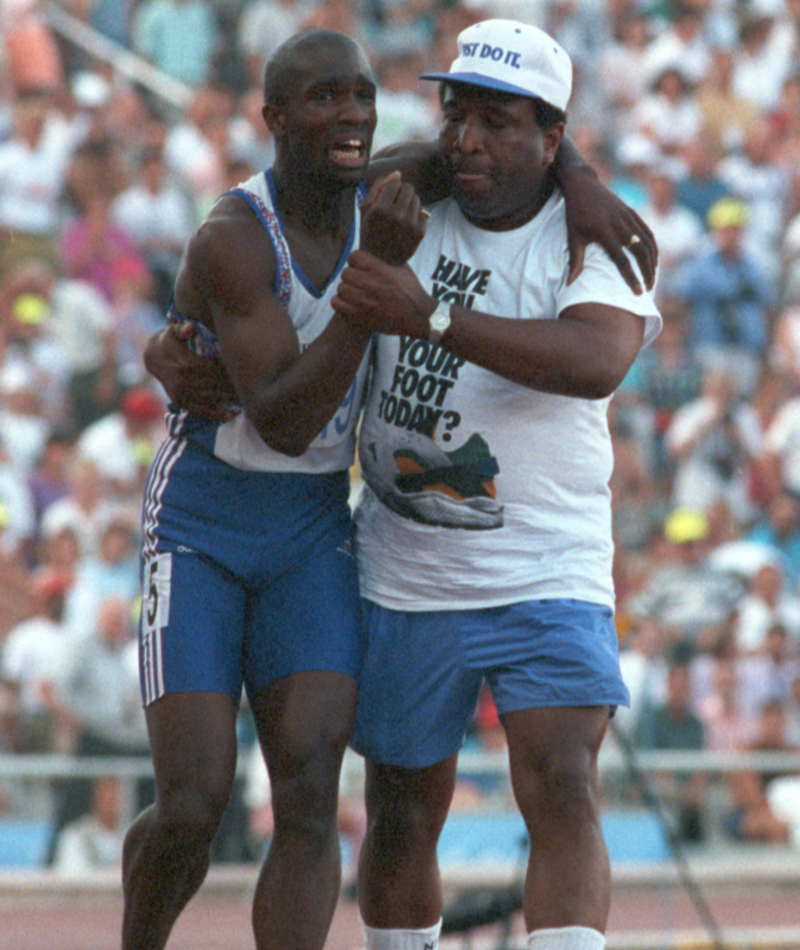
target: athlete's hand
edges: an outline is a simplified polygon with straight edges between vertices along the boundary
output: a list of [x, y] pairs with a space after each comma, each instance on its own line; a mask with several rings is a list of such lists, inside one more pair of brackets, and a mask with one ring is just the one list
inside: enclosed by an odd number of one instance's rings
[[173, 324], [151, 337], [145, 349], [144, 360], [146, 368], [162, 385], [173, 403], [188, 411], [214, 421], [228, 421], [237, 415], [237, 411], [230, 406], [238, 401], [237, 394], [220, 360], [195, 354], [187, 344], [197, 331], [191, 322], [187, 321], [179, 324]]
[[559, 183], [565, 198], [569, 256], [569, 283], [575, 280], [582, 270], [586, 247], [592, 243], [600, 244], [615, 264], [628, 285], [637, 294], [642, 293], [641, 282], [624, 250], [630, 251], [638, 263], [645, 286], [651, 290], [654, 284], [658, 260], [657, 244], [651, 230], [638, 214], [599, 181], [593, 171], [582, 168], [567, 168], [559, 171]]
[[413, 254], [424, 235], [429, 214], [421, 206], [420, 198], [410, 184], [403, 183], [400, 172], [393, 172], [374, 183], [361, 206], [361, 222], [360, 247], [390, 265], [403, 265]]

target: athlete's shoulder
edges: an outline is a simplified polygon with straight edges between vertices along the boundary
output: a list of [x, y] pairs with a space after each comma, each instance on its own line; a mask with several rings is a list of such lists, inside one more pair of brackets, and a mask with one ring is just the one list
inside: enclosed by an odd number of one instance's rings
[[271, 286], [271, 275], [275, 269], [275, 253], [272, 243], [256, 215], [241, 195], [232, 192], [221, 196], [187, 244], [185, 269], [193, 284], [215, 294], [225, 292], [240, 281], [255, 280], [260, 285]]

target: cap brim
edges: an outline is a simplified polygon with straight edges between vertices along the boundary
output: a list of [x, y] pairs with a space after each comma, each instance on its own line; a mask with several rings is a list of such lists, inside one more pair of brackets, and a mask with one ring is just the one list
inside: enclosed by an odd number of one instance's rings
[[460, 72], [454, 73], [449, 72], [445, 73], [429, 73], [420, 75], [419, 79], [461, 83], [490, 89], [501, 92], [533, 99], [541, 99], [542, 97], [522, 88], [479, 74], [470, 72]]

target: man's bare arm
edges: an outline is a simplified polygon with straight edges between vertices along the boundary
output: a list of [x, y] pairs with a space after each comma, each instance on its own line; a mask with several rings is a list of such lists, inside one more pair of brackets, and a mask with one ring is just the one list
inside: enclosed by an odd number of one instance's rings
[[[657, 271], [658, 249], [652, 232], [640, 216], [600, 182], [592, 166], [586, 162], [572, 140], [565, 134], [556, 157], [553, 172], [565, 198], [568, 236], [570, 283], [581, 273], [587, 245], [598, 242], [616, 265], [625, 281], [635, 293], [642, 293], [641, 283], [625, 253], [625, 248], [631, 251], [639, 265], [645, 287], [652, 289]], [[378, 152], [370, 163], [368, 181], [395, 170], [401, 170], [404, 180], [412, 184], [425, 205], [449, 196], [452, 192], [451, 172], [441, 156], [438, 142], [420, 143], [396, 144]]]
[[[624, 377], [640, 349], [644, 331], [644, 319], [625, 310], [598, 304], [569, 306], [557, 320], [517, 320], [470, 310], [455, 305], [450, 308], [451, 324], [442, 342], [449, 352], [524, 386], [549, 393], [591, 399], [609, 396]], [[384, 333], [401, 334], [426, 339], [429, 331], [428, 319], [437, 301], [427, 293], [409, 267], [388, 267], [364, 252], [356, 250], [343, 274], [334, 303], [340, 313], [362, 326]]]

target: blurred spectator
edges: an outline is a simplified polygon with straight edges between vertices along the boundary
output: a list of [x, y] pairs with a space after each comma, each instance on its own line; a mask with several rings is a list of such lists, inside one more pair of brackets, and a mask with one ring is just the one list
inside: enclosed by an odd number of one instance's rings
[[[149, 748], [138, 682], [138, 646], [134, 633], [134, 621], [131, 600], [112, 595], [101, 604], [94, 626], [85, 631], [82, 636], [72, 637], [51, 692], [50, 701], [59, 732], [59, 744], [63, 751], [70, 750], [77, 756], [146, 756]], [[54, 832], [56, 836], [66, 824], [88, 811], [91, 795], [91, 782], [87, 779], [68, 779], [58, 787]], [[148, 795], [150, 783], [140, 783], [140, 796]]]
[[14, 536], [9, 534], [7, 529], [11, 514], [7, 505], [0, 500], [0, 645], [15, 625], [30, 617], [30, 569], [23, 555], [22, 547]]
[[94, 627], [101, 604], [113, 596], [124, 598], [131, 603], [135, 603], [140, 593], [138, 524], [129, 513], [120, 511], [110, 513], [100, 532], [99, 549], [96, 555], [82, 558], [74, 573], [74, 581], [67, 596], [63, 622], [72, 635], [81, 636]]
[[671, 24], [657, 35], [655, 39], [650, 43], [642, 65], [646, 77], [652, 81], [667, 68], [678, 68], [691, 84], [701, 84], [705, 78], [711, 65], [710, 41], [706, 33], [703, 12], [700, 6], [689, 3], [678, 2], [673, 5]]
[[694, 213], [703, 228], [707, 228], [708, 212], [716, 202], [729, 194], [729, 188], [719, 175], [720, 151], [710, 140], [705, 128], [699, 135], [687, 142], [681, 153], [683, 167], [676, 180], [677, 200], [679, 204]]
[[72, 582], [69, 574], [52, 570], [43, 570], [34, 580], [31, 593], [31, 616], [14, 627], [3, 644], [0, 654], [0, 679], [14, 711], [12, 720], [14, 730], [13, 747], [16, 752], [39, 753], [54, 751], [54, 721], [46, 692], [51, 687], [68, 648], [68, 632], [64, 620], [65, 599]]
[[647, 190], [646, 183], [652, 170], [663, 160], [659, 147], [647, 136], [635, 132], [620, 139], [616, 146], [616, 175], [609, 186], [620, 198], [636, 210], [640, 212], [647, 201]]
[[703, 225], [695, 213], [677, 202], [676, 186], [672, 176], [664, 165], [652, 168], [647, 178], [647, 201], [640, 212], [654, 234], [659, 250], [660, 279], [667, 281], [673, 270], [688, 259], [695, 257], [701, 251], [704, 232]]
[[64, 572], [74, 577], [82, 560], [81, 543], [74, 525], [66, 522], [48, 526], [47, 531], [42, 533], [37, 550], [37, 562], [40, 569], [50, 568], [55, 570]]
[[60, 224], [62, 235], [65, 228], [86, 214], [99, 196], [109, 202], [125, 185], [127, 173], [127, 159], [118, 140], [103, 129], [96, 126], [74, 150], [66, 171], [64, 192], [62, 196], [64, 219]]
[[165, 323], [164, 315], [169, 298], [162, 302], [164, 306], [159, 308], [155, 301], [155, 282], [153, 274], [142, 257], [136, 255], [118, 258], [113, 264], [111, 270], [112, 292], [112, 310], [115, 322], [114, 337], [117, 348], [115, 360], [117, 365], [116, 376], [121, 388], [133, 387], [145, 382], [147, 377], [142, 358], [145, 345], [150, 336], [164, 327]]
[[797, 641], [789, 637], [785, 627], [778, 623], [773, 623], [767, 630], [762, 647], [758, 652], [742, 658], [739, 662], [741, 688], [743, 704], [748, 710], [761, 710], [769, 701], [776, 701], [789, 710], [793, 700], [793, 685], [800, 671], [800, 664]]
[[617, 137], [633, 131], [633, 108], [644, 96], [648, 82], [643, 63], [648, 55], [650, 36], [648, 21], [638, 8], [625, 8], [616, 18], [613, 41], [606, 45], [601, 54], [599, 77], [607, 109], [611, 109], [611, 121]]
[[800, 306], [790, 306], [783, 310], [778, 316], [773, 325], [772, 340], [768, 358], [769, 366], [777, 373], [786, 377], [787, 395], [789, 383], [793, 381], [795, 386], [800, 385]]
[[632, 739], [637, 733], [642, 719], [651, 717], [653, 709], [663, 705], [666, 695], [667, 669], [667, 658], [674, 643], [666, 629], [653, 618], [646, 617], [638, 620], [634, 625], [620, 652], [620, 663], [623, 679], [630, 693], [630, 707], [619, 707], [615, 714], [615, 726]]
[[55, 871], [64, 874], [79, 874], [102, 868], [121, 868], [123, 844], [126, 827], [122, 782], [115, 776], [97, 777], [92, 783], [90, 807], [86, 814], [63, 827], [55, 840], [52, 866]]
[[777, 164], [777, 137], [771, 122], [763, 116], [748, 129], [741, 152], [731, 153], [719, 163], [719, 174], [731, 193], [744, 202], [749, 210], [743, 237], [743, 247], [775, 281], [779, 277], [780, 269], [777, 255], [790, 192], [788, 177]]
[[712, 50], [712, 63], [705, 80], [696, 92], [696, 101], [701, 113], [703, 130], [712, 146], [724, 152], [741, 148], [748, 130], [759, 118], [759, 107], [747, 97], [742, 97], [733, 90], [731, 83], [734, 66], [734, 53], [730, 48], [719, 47]]
[[0, 437], [0, 504], [3, 514], [2, 532], [4, 544], [18, 553], [24, 558], [28, 558], [36, 529], [33, 502], [26, 478], [27, 473], [17, 465]]
[[56, 256], [57, 229], [60, 223], [59, 199], [66, 179], [67, 166], [72, 152], [77, 145], [76, 132], [53, 111], [50, 92], [37, 89], [28, 91], [18, 97], [14, 104], [14, 135], [8, 140], [0, 143], [0, 274], [14, 261], [23, 260], [30, 256], [41, 257], [53, 262]]
[[650, 461], [652, 454], [646, 441], [636, 430], [636, 406], [626, 406], [626, 390], [618, 391], [610, 408], [609, 423], [615, 462], [610, 482], [610, 486], [615, 502], [612, 514], [616, 543], [622, 547], [637, 549], [644, 548], [663, 517], [657, 485], [653, 477]]
[[138, 252], [143, 255], [159, 284], [159, 300], [165, 305], [175, 279], [183, 249], [195, 225], [192, 202], [183, 188], [179, 187], [171, 175], [161, 146], [154, 145], [147, 148], [141, 156], [135, 180], [112, 201], [111, 217], [134, 241]]
[[76, 453], [70, 461], [68, 473], [69, 483], [69, 494], [49, 506], [42, 519], [42, 533], [45, 540], [55, 537], [68, 527], [79, 541], [79, 557], [93, 557], [98, 551], [101, 531], [113, 508], [109, 500], [109, 492], [107, 482], [92, 462]]
[[759, 469], [762, 483], [769, 499], [784, 489], [800, 499], [800, 377], [791, 380], [793, 388], [792, 395], [777, 411], [765, 434], [762, 455], [759, 461]]
[[722, 198], [709, 212], [708, 223], [714, 238], [714, 246], [708, 251], [689, 261], [674, 274], [667, 289], [686, 302], [690, 310], [690, 341], [707, 365], [717, 365], [723, 361], [739, 383], [740, 392], [752, 393], [768, 343], [768, 315], [775, 298], [769, 275], [743, 248], [743, 234], [749, 217], [745, 204], [733, 198]]
[[0, 369], [0, 439], [5, 447], [12, 465], [25, 475], [32, 469], [39, 457], [51, 430], [51, 424], [45, 416], [34, 373], [22, 363], [12, 363]]
[[790, 51], [786, 45], [784, 36], [777, 26], [779, 14], [784, 8], [784, 0], [752, 0], [742, 9], [739, 30], [739, 42], [735, 49], [731, 85], [734, 92], [742, 98], [751, 101], [761, 110], [769, 110], [775, 106], [779, 97], [782, 85], [791, 67]]
[[796, 214], [788, 223], [781, 243], [780, 254], [782, 273], [785, 284], [784, 292], [786, 303], [794, 307], [800, 306], [800, 214]]
[[34, 259], [18, 262], [10, 267], [0, 282], [0, 297], [5, 345], [0, 364], [3, 372], [15, 370], [30, 376], [44, 415], [51, 424], [65, 420], [69, 413], [63, 357], [48, 325], [51, 309], [50, 303], [43, 294], [42, 287], [50, 281], [50, 272], [42, 263]]
[[229, 122], [235, 110], [235, 97], [221, 90], [205, 87], [197, 90], [184, 116], [169, 131], [164, 144], [164, 153], [170, 168], [187, 185], [194, 204], [195, 216], [198, 220], [204, 217], [209, 207], [224, 190], [224, 171], [229, 152], [230, 140]]
[[666, 448], [674, 462], [675, 472], [671, 499], [674, 508], [694, 508], [707, 513], [721, 499], [736, 517], [743, 520], [751, 513], [748, 494], [747, 462], [759, 451], [759, 435], [747, 406], [739, 400], [733, 375], [721, 369], [712, 368], [705, 371], [699, 396], [677, 408], [665, 433]]
[[699, 712], [704, 725], [707, 748], [713, 751], [730, 752], [744, 749], [756, 739], [758, 728], [758, 715], [748, 708], [744, 701], [737, 657], [718, 657], [713, 668], [713, 680], [712, 691], [701, 704]]
[[664, 440], [675, 412], [699, 395], [703, 374], [702, 366], [688, 344], [688, 322], [684, 305], [668, 297], [662, 301], [661, 309], [664, 320], [661, 333], [651, 346], [641, 352], [633, 366], [636, 372], [633, 384], [648, 409], [648, 426], [651, 445], [653, 472], [664, 498], [670, 498], [671, 482], [674, 465], [665, 447]]
[[419, 49], [405, 48], [388, 50], [379, 57], [375, 68], [378, 85], [376, 99], [378, 123], [373, 140], [373, 152], [403, 140], [432, 141], [438, 137], [439, 125], [439, 113], [432, 101], [421, 94], [417, 77], [424, 71], [424, 61]]
[[219, 40], [218, 25], [212, 5], [206, 0], [142, 0], [137, 4], [132, 21], [132, 43], [134, 50], [169, 76], [192, 87], [198, 87], [209, 83], [213, 77], [212, 70]]
[[107, 301], [112, 302], [114, 289], [113, 270], [118, 261], [124, 258], [135, 258], [138, 254], [134, 239], [125, 229], [115, 223], [111, 215], [109, 198], [99, 190], [93, 196], [87, 196], [82, 214], [64, 228], [59, 244], [59, 252], [67, 277], [88, 283], [103, 295]]
[[[725, 828], [733, 839], [740, 841], [755, 841], [781, 845], [790, 841], [791, 829], [790, 821], [796, 825], [796, 815], [781, 814], [780, 806], [774, 807], [770, 799], [770, 787], [783, 781], [783, 772], [746, 770], [730, 773], [729, 780], [732, 809], [725, 822]], [[766, 703], [757, 719], [756, 732], [752, 739], [743, 745], [741, 751], [768, 752], [781, 752], [796, 751], [788, 740], [784, 708], [780, 702], [772, 700]]]
[[677, 155], [699, 132], [702, 126], [701, 112], [692, 94], [692, 84], [679, 67], [670, 64], [657, 74], [652, 81], [649, 92], [634, 108], [638, 132], [653, 140], [665, 155]]
[[747, 537], [753, 542], [763, 544], [774, 551], [780, 562], [789, 590], [796, 592], [800, 589], [800, 498], [786, 491], [778, 491], [771, 497], [752, 527]]
[[270, 167], [274, 159], [274, 145], [270, 131], [262, 115], [263, 101], [263, 91], [260, 84], [248, 90], [239, 97], [235, 113], [231, 118], [228, 126], [229, 138], [228, 154], [230, 158], [247, 162], [254, 172]]
[[248, 76], [252, 84], [261, 86], [266, 62], [278, 46], [299, 30], [313, 7], [313, 0], [251, 0], [244, 4], [238, 25], [238, 44], [244, 60]]
[[0, 38], [7, 77], [11, 92], [18, 97], [34, 90], [55, 90], [63, 80], [63, 69], [58, 46], [48, 25], [38, 9], [37, 0], [4, 0], [0, 12]]
[[136, 493], [142, 490], [141, 470], [147, 468], [165, 435], [164, 422], [166, 406], [153, 390], [143, 386], [129, 390], [122, 398], [119, 410], [102, 417], [84, 430], [76, 445], [78, 454], [92, 463], [113, 494], [124, 499], [135, 500]]
[[776, 624], [780, 625], [793, 643], [800, 643], [800, 601], [796, 594], [787, 590], [783, 572], [777, 561], [767, 561], [755, 571], [750, 579], [747, 592], [738, 605], [735, 627], [738, 650], [743, 655], [764, 652], [769, 632]]
[[48, 305], [42, 325], [43, 337], [57, 349], [60, 361], [55, 370], [60, 376], [67, 394], [66, 406], [60, 407], [66, 416], [56, 421], [81, 429], [104, 414], [117, 403], [118, 391], [116, 344], [113, 334], [113, 314], [109, 304], [100, 292], [84, 281], [58, 278], [55, 271], [39, 261], [32, 263], [31, 289]]
[[666, 545], [660, 549], [644, 588], [634, 593], [626, 606], [634, 618], [651, 617], [679, 632], [683, 637], [696, 638], [708, 628], [719, 628], [732, 616], [736, 605], [744, 592], [744, 584], [733, 572], [715, 567], [709, 557], [713, 547], [708, 516], [692, 509], [675, 509], [664, 521], [664, 538]]
[[765, 476], [762, 470], [766, 435], [777, 414], [791, 394], [790, 378], [782, 372], [774, 371], [768, 361], [763, 368], [754, 392], [745, 405], [745, 410], [750, 417], [749, 422], [752, 438], [750, 454], [748, 480], [749, 484], [748, 491], [750, 501], [755, 506], [750, 523], [762, 516], [771, 496], [770, 486], [765, 483]]
[[[670, 660], [667, 674], [665, 699], [663, 703], [643, 712], [638, 719], [635, 740], [639, 748], [649, 750], [701, 751], [705, 746], [703, 722], [692, 712], [690, 664], [687, 656], [678, 651]], [[659, 791], [675, 811], [675, 830], [679, 837], [688, 841], [697, 841], [703, 838], [702, 806], [706, 787], [706, 778], [704, 773], [687, 771], [668, 772], [657, 777]]]
[[49, 506], [69, 494], [68, 467], [74, 448], [74, 437], [70, 431], [56, 428], [49, 433], [38, 458], [28, 477], [28, 485], [33, 504], [35, 523], [35, 538], [39, 539], [42, 519]]

